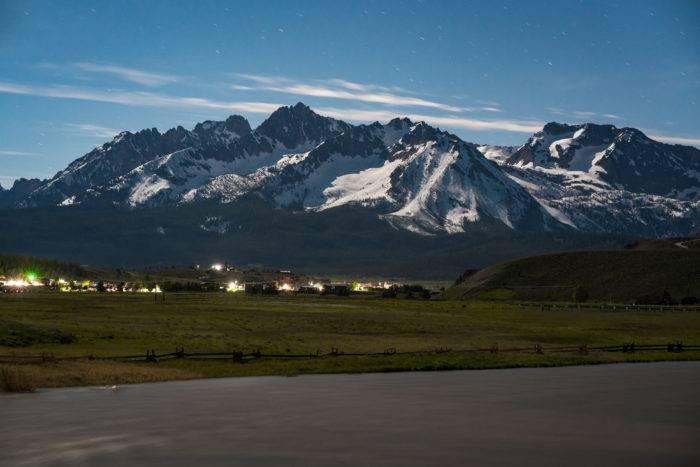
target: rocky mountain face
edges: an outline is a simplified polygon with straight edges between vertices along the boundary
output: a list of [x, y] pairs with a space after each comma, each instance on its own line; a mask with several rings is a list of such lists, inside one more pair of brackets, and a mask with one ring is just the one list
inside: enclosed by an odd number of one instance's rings
[[[697, 231], [700, 220], [700, 151], [692, 147], [674, 146], [651, 140], [638, 130], [604, 125], [568, 125], [550, 122], [521, 147], [477, 146], [423, 123], [397, 118], [386, 124], [354, 125], [319, 115], [302, 103], [279, 109], [254, 130], [243, 117], [233, 116], [222, 122], [206, 121], [189, 130], [180, 127], [160, 133], [155, 129], [123, 134], [78, 159], [49, 180], [31, 184], [9, 196], [7, 190], [0, 192], [0, 204], [21, 208], [66, 205], [142, 208], [192, 205], [198, 203], [232, 203], [244, 197], [257, 196], [272, 205], [291, 212], [308, 211], [324, 212], [344, 206], [369, 210], [395, 228], [429, 235], [501, 228], [530, 232], [547, 231], [621, 234], [651, 236], [682, 235]], [[216, 225], [234, 224], [222, 218]]]
[[700, 224], [700, 150], [692, 147], [666, 144], [652, 140], [637, 129], [592, 124], [576, 125], [549, 123], [519, 148], [479, 147], [485, 156], [495, 161], [510, 178], [527, 189], [550, 214], [578, 231], [589, 232], [617, 232], [646, 237], [678, 236], [696, 233]]
[[38, 179], [31, 179], [22, 178], [15, 180], [11, 188], [6, 190], [0, 185], [0, 208], [8, 208], [13, 207], [35, 190], [42, 184], [42, 181]]
[[670, 145], [652, 140], [638, 130], [631, 128], [617, 128], [611, 125], [598, 125], [594, 124], [572, 125], [549, 123], [506, 160], [507, 164], [523, 167], [559, 168], [572, 172], [585, 172], [615, 188], [636, 193], [643, 193], [689, 200], [700, 198], [700, 149], [678, 145]]

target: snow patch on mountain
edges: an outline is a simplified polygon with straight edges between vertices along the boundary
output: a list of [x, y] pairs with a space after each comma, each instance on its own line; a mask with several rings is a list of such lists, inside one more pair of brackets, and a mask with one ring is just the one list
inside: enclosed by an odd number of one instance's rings
[[504, 163], [517, 151], [518, 147], [507, 146], [485, 145], [477, 145], [477, 150], [481, 153], [488, 159], [500, 164]]
[[365, 206], [371, 206], [378, 201], [395, 202], [389, 193], [391, 186], [391, 175], [395, 169], [405, 162], [399, 159], [391, 161], [384, 161], [380, 166], [367, 168], [356, 173], [351, 173], [339, 176], [333, 180], [330, 186], [323, 191], [326, 201], [320, 206], [321, 210], [334, 208], [346, 204], [355, 204]]
[[[381, 165], [384, 161], [380, 154], [369, 157], [351, 157], [339, 154], [331, 154], [330, 157], [310, 171], [305, 171], [301, 164], [295, 164], [294, 168], [288, 172], [288, 176], [293, 173], [299, 180], [295, 183], [287, 184], [275, 193], [273, 199], [279, 206], [299, 206], [309, 209], [314, 209], [322, 206], [327, 202], [326, 190], [333, 185], [338, 178], [350, 174], [355, 174]], [[302, 170], [293, 170], [298, 168]]]

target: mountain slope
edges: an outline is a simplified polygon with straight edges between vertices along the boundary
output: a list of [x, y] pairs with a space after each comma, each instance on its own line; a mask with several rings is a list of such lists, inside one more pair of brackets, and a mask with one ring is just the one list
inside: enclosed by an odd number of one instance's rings
[[525, 254], [533, 254], [564, 249], [621, 246], [632, 239], [606, 235], [572, 235], [559, 232], [522, 233], [501, 225], [493, 226], [487, 231], [470, 231], [453, 235], [425, 236], [394, 228], [371, 211], [360, 207], [347, 205], [328, 210], [295, 212], [278, 208], [258, 196], [250, 195], [229, 203], [206, 202], [138, 209], [122, 209], [111, 207], [69, 206], [58, 209], [53, 207], [16, 210], [0, 210], [1, 247], [3, 254], [31, 255], [68, 260], [84, 264], [119, 267], [132, 267], [207, 264], [222, 262], [261, 269], [291, 269], [327, 275], [366, 277], [400, 277], [422, 279], [452, 279], [466, 267], [479, 267]]
[[664, 144], [650, 139], [640, 131], [632, 128], [617, 128], [611, 125], [584, 124], [580, 125], [569, 125], [552, 122], [530, 138], [527, 143], [506, 160], [507, 164], [523, 167], [557, 168], [586, 173], [616, 188], [637, 193], [644, 193], [689, 200], [700, 199], [700, 149], [685, 146]]

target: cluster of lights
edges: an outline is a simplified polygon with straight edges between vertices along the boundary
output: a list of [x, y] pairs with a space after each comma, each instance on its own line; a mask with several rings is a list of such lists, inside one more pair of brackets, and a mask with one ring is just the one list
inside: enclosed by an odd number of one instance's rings
[[227, 284], [226, 292], [237, 292], [244, 291], [245, 288], [243, 284], [240, 284], [236, 281], [232, 281]]
[[31, 272], [24, 273], [24, 277], [16, 278], [5, 280], [2, 284], [6, 287], [18, 288], [22, 288], [32, 286], [43, 286], [44, 284], [40, 281], [38, 279], [36, 274]]
[[23, 279], [10, 279], [4, 282], [5, 286], [10, 287], [26, 287], [32, 285], [27, 280]]
[[211, 269], [219, 272], [223, 270], [224, 268], [225, 267], [221, 264], [217, 263], [211, 266]]
[[[93, 292], [98, 291], [99, 283], [90, 280], [74, 281], [68, 281], [63, 279], [59, 279], [54, 282], [60, 292]], [[120, 287], [115, 284], [105, 283], [104, 286], [100, 291], [113, 293], [120, 292], [154, 293], [161, 293], [162, 291], [159, 285], [156, 284], [153, 288], [143, 287], [136, 289], [129, 287]]]

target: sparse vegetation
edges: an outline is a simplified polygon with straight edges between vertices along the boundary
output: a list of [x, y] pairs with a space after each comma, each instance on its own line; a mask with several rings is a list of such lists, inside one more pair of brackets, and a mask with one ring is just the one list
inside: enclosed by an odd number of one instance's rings
[[104, 361], [80, 360], [38, 364], [6, 365], [0, 364], [0, 390], [7, 392], [30, 392], [42, 387], [80, 386], [89, 385], [114, 385], [136, 383], [154, 382], [179, 379], [190, 379], [204, 376], [206, 374], [185, 369], [171, 368], [164, 368], [152, 365]]
[[0, 366], [0, 390], [6, 392], [31, 392], [35, 390], [37, 386], [34, 381], [30, 378], [26, 369], [20, 366]]
[[52, 327], [48, 327], [35, 324], [30, 325], [0, 317], [0, 347], [23, 347], [38, 343], [52, 343], [67, 344], [73, 342], [74, 338], [72, 334], [64, 332]]

